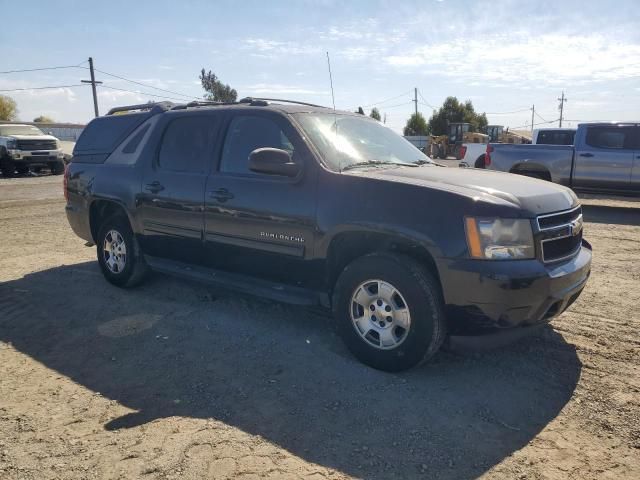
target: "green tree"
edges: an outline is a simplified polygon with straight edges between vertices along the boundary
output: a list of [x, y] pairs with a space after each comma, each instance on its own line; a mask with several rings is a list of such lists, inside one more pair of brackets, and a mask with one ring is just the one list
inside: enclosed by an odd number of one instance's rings
[[205, 99], [213, 101], [224, 102], [235, 102], [237, 99], [237, 91], [233, 89], [227, 84], [223, 84], [214, 73], [210, 69], [207, 73], [203, 67], [199, 77], [203, 89], [207, 92], [204, 96]]
[[50, 117], [43, 115], [41, 115], [33, 119], [33, 122], [38, 123], [54, 123], [54, 120]]
[[381, 121], [381, 115], [379, 111], [375, 106], [371, 111], [370, 113], [370, 117], [378, 121]]
[[423, 115], [419, 112], [411, 115], [411, 116], [408, 120], [403, 132], [405, 136], [419, 136], [428, 134], [428, 127], [427, 122]]
[[0, 121], [14, 121], [17, 117], [17, 106], [15, 101], [11, 98], [7, 96], [0, 95]]
[[454, 122], [465, 122], [470, 124], [470, 131], [475, 132], [485, 132], [488, 122], [485, 113], [477, 114], [470, 99], [462, 103], [455, 97], [447, 97], [443, 104], [438, 111], [434, 112], [429, 121], [428, 125], [430, 134], [435, 135], [443, 135], [448, 134], [448, 124]]
[[365, 113], [362, 107], [358, 107], [358, 109], [354, 112], [362, 115], [365, 115]]

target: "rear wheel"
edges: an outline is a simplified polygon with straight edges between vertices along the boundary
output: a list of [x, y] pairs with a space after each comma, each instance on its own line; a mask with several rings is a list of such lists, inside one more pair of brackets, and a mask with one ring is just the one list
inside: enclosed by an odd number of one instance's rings
[[147, 270], [143, 255], [127, 220], [121, 215], [114, 215], [102, 223], [97, 238], [97, 258], [103, 274], [110, 283], [120, 287], [130, 287], [134, 286], [142, 281]]
[[338, 329], [349, 350], [362, 362], [374, 368], [391, 372], [405, 370], [426, 361], [438, 351], [445, 338], [445, 320], [438, 282], [429, 272], [410, 258], [402, 255], [380, 253], [360, 257], [346, 267], [335, 286], [333, 304]]
[[539, 179], [547, 181], [551, 181], [551, 178], [549, 172], [539, 171], [529, 171], [523, 170], [519, 171], [517, 170], [512, 173], [515, 173], [521, 175]]

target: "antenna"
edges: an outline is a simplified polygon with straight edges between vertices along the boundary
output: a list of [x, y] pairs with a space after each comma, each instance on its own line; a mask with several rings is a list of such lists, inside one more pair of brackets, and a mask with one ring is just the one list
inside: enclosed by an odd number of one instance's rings
[[333, 85], [332, 78], [332, 74], [331, 70], [329, 53], [328, 51], [326, 52], [327, 58], [329, 75], [330, 79], [330, 84], [332, 97], [332, 101], [334, 113], [335, 113], [335, 101]]
[[[326, 52], [327, 59], [331, 90], [333, 110], [334, 114], [334, 129], [336, 138], [336, 142], [338, 136], [337, 117], [335, 105], [335, 99], [332, 78], [332, 74], [331, 70], [329, 52]], [[341, 157], [339, 157], [339, 171], [341, 174], [342, 170], [341, 161]]]

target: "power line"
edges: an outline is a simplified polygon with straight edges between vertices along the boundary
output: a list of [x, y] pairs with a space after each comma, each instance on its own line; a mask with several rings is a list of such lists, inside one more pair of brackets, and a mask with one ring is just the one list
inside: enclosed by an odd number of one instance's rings
[[[545, 124], [555, 123], [555, 122], [559, 120], [551, 120], [553, 121], [549, 121], [534, 123], [533, 126], [534, 126]], [[524, 124], [526, 125], [523, 125], [515, 127], [510, 127], [511, 130], [523, 128], [532, 126], [532, 125]]]
[[160, 95], [126, 89], [109, 86], [104, 84], [99, 86], [99, 88], [105, 88], [113, 90], [126, 92], [133, 93], [140, 95], [174, 100], [182, 102], [185, 102], [185, 100], [181, 98], [178, 98]]
[[132, 83], [148, 88], [150, 88], [172, 94], [181, 96], [186, 97], [190, 99], [200, 99], [200, 97], [195, 96], [160, 88], [158, 87], [133, 80], [114, 74], [104, 71], [97, 69], [94, 70], [106, 75], [126, 81]]
[[418, 89], [418, 93], [422, 100], [423, 100], [424, 104], [424, 105], [428, 106], [434, 110], [437, 110], [437, 108], [430, 104], [424, 97]]
[[80, 66], [87, 62], [85, 61], [77, 65], [61, 66], [48, 67], [44, 67], [28, 69], [11, 70], [5, 71], [0, 71], [0, 74], [9, 74], [16, 73], [29, 72], [49, 70], [65, 69], [74, 68], [84, 68]]
[[[373, 103], [366, 105], [361, 105], [362, 108], [365, 108], [373, 106], [382, 104], [383, 103], [397, 99], [405, 95], [407, 95], [412, 91], [410, 90], [406, 91], [401, 94], [384, 100]], [[356, 108], [358, 107], [353, 107]], [[386, 108], [388, 107], [383, 107]]]
[[527, 111], [531, 111], [531, 107], [526, 107], [528, 108], [524, 108], [517, 110], [505, 112], [482, 112], [488, 115], [505, 115], [510, 114], [521, 113]]
[[396, 108], [397, 107], [411, 104], [414, 101], [407, 101], [409, 102], [405, 102], [398, 104], [387, 106], [384, 107], [384, 109]]
[[[537, 116], [542, 120], [545, 122], [548, 122], [548, 121], [538, 113], [536, 112], [534, 112], [536, 116]], [[553, 123], [551, 122], [549, 122], [549, 123]]]
[[17, 91], [40, 90], [48, 89], [67, 88], [72, 88], [74, 87], [87, 86], [83, 84], [73, 84], [71, 85], [46, 86], [38, 87], [30, 87], [10, 89], [6, 89], [0, 90], [0, 92], [13, 92]]

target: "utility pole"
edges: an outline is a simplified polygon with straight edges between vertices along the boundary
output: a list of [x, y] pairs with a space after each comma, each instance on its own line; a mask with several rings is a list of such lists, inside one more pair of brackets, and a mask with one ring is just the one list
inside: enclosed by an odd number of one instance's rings
[[564, 95], [564, 91], [563, 90], [561, 98], [556, 99], [560, 102], [559, 107], [560, 112], [559, 125], [560, 129], [562, 127], [563, 113], [563, 107], [565, 102], [567, 102], [567, 100]]
[[534, 124], [535, 106], [536, 105], [532, 105], [532, 110], [531, 131], [533, 135]]
[[81, 80], [82, 83], [90, 83], [92, 86], [94, 109], [95, 117], [99, 117], [98, 103], [97, 99], [96, 84], [102, 84], [103, 82], [95, 80], [95, 75], [94, 71], [93, 60], [90, 56], [88, 60], [89, 64], [90, 74], [91, 80]]
[[418, 93], [417, 87], [415, 88], [414, 89], [414, 96], [415, 110], [415, 114], [417, 118], [418, 110], [418, 101], [417, 97]]

